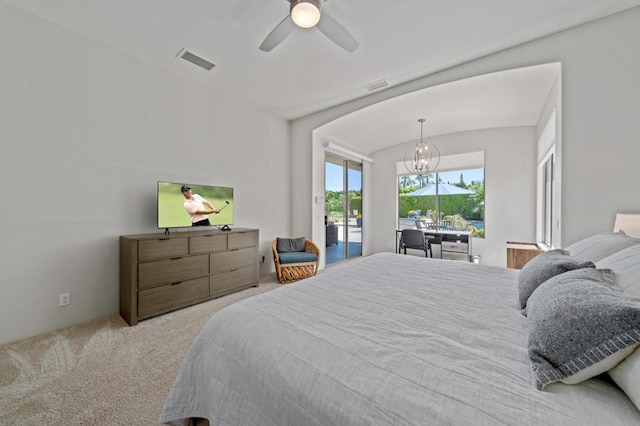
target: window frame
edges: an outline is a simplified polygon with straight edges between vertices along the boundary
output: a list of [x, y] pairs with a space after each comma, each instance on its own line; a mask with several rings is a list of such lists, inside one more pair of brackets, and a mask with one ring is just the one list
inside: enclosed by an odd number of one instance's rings
[[555, 107], [551, 112], [537, 142], [539, 151], [537, 169], [536, 192], [536, 243], [547, 249], [554, 249], [554, 241], [558, 240], [559, 224], [555, 224], [559, 214], [559, 194], [560, 189], [557, 182], [559, 178], [558, 167], [557, 112]]
[[[482, 169], [483, 173], [482, 182], [482, 188], [485, 189], [486, 174], [485, 161], [485, 151], [480, 151], [454, 155], [441, 156], [440, 163], [438, 170], [431, 174], [437, 183], [440, 173], [451, 172], [462, 173], [466, 170]], [[410, 176], [417, 176], [407, 171], [403, 161], [396, 164], [396, 221], [397, 229], [402, 229], [400, 214], [400, 181], [403, 177]], [[481, 235], [475, 236], [477, 238], [485, 238], [484, 234], [486, 227], [486, 212], [484, 202], [482, 215], [483, 219], [483, 227]], [[436, 210], [440, 210], [440, 200], [437, 200], [436, 206]], [[486, 194], [483, 194], [483, 202], [486, 198]], [[439, 195], [440, 198], [445, 195]]]

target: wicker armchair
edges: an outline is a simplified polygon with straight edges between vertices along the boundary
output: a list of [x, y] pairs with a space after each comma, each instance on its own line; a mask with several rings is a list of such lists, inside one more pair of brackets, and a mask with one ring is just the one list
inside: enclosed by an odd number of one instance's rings
[[272, 249], [277, 279], [282, 284], [290, 283], [298, 280], [316, 275], [319, 266], [320, 254], [318, 247], [312, 241], [305, 240], [305, 252], [295, 252], [279, 253], [277, 249], [277, 239], [272, 241]]

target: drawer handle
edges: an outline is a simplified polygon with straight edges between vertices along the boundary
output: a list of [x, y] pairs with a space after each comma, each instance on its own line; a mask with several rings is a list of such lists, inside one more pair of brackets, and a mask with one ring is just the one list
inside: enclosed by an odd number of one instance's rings
[[169, 259], [173, 261], [174, 260], [179, 260], [183, 258], [181, 257], [176, 257]]
[[161, 241], [170, 240], [170, 238], [162, 238], [158, 239], [158, 241]]
[[182, 281], [178, 281], [178, 282], [171, 283], [172, 287], [174, 285], [178, 285], [182, 283]]

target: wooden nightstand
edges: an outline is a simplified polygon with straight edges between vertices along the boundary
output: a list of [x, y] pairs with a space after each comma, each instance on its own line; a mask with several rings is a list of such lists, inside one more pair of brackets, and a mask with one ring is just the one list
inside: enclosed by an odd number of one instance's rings
[[528, 262], [536, 256], [544, 251], [544, 250], [535, 243], [511, 242], [507, 242], [507, 268], [520, 269]]

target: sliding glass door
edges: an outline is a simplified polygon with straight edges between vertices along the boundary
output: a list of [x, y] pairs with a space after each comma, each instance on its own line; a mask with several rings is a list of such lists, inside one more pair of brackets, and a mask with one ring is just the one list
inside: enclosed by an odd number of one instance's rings
[[362, 223], [363, 219], [362, 202], [362, 164], [354, 162], [333, 154], [327, 153], [325, 161], [325, 217], [326, 239], [326, 264], [329, 265], [356, 256], [362, 256]]

